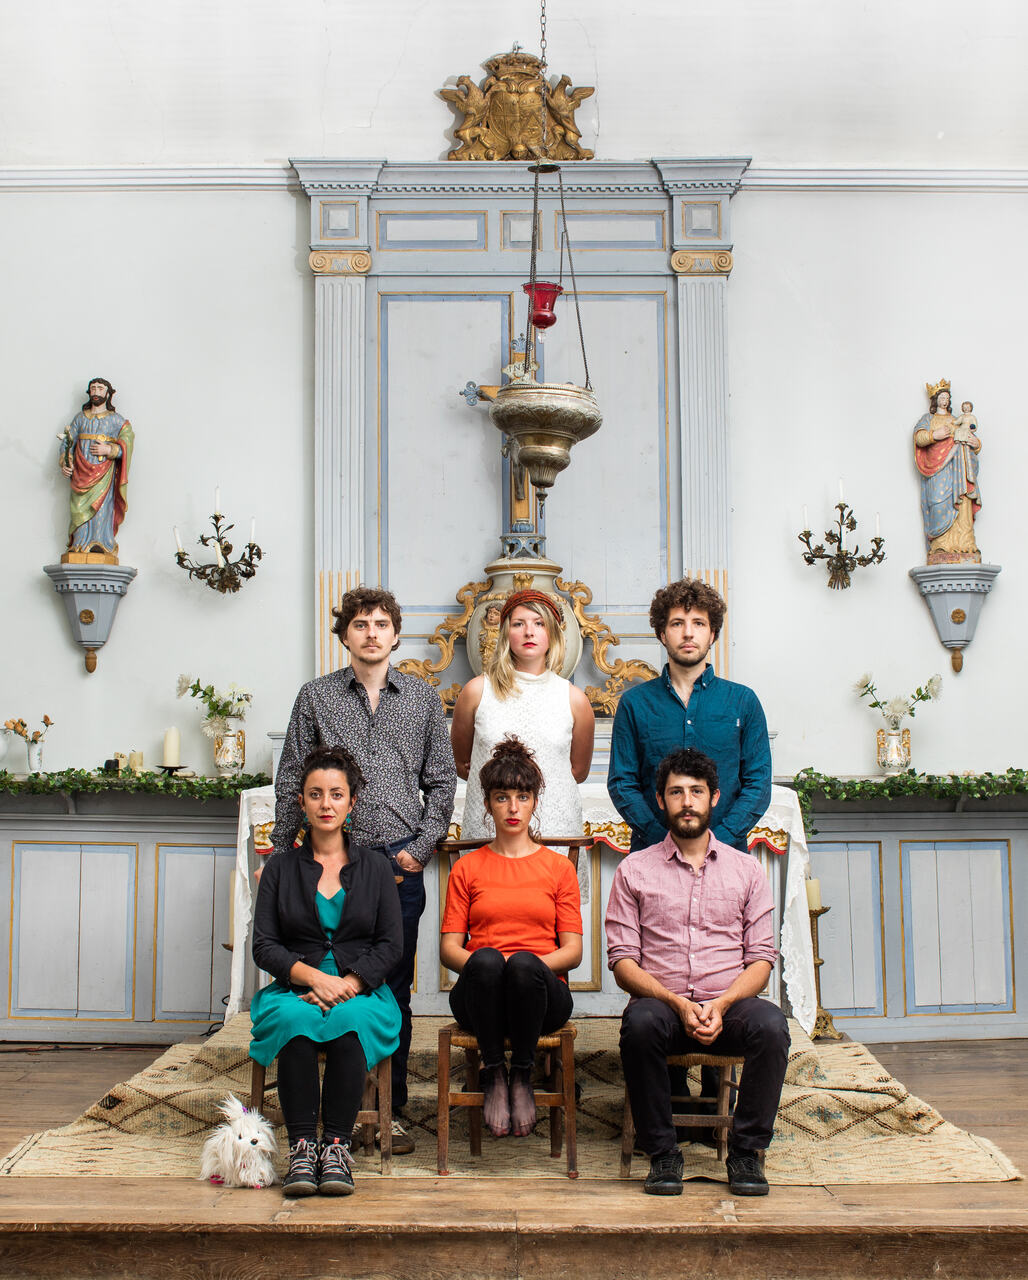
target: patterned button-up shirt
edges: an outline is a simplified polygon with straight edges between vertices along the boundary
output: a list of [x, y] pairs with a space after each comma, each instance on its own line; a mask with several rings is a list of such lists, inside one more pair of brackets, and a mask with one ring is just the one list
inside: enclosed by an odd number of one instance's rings
[[669, 834], [661, 843], [625, 856], [616, 871], [605, 917], [609, 967], [628, 957], [673, 993], [700, 1002], [721, 996], [745, 968], [759, 959], [774, 965], [778, 955], [773, 938], [773, 896], [759, 861], [709, 836], [708, 851], [698, 871], [685, 861]]
[[301, 825], [302, 813], [298, 803], [303, 760], [317, 746], [343, 746], [354, 755], [367, 781], [353, 807], [351, 836], [361, 846], [380, 847], [409, 839], [405, 852], [424, 865], [429, 861], [436, 843], [446, 834], [453, 809], [457, 775], [439, 694], [418, 677], [399, 672], [390, 665], [376, 711], [372, 713], [368, 695], [350, 666], [306, 683], [296, 698], [282, 750], [276, 780], [276, 819], [273, 837], [276, 853], [290, 848]]

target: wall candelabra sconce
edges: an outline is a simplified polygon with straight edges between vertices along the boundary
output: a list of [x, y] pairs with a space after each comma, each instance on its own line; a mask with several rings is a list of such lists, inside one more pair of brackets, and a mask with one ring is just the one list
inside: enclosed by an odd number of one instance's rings
[[255, 543], [255, 519], [251, 520], [250, 538], [243, 552], [235, 561], [230, 560], [234, 545], [225, 537], [235, 526], [224, 522], [224, 516], [216, 509], [210, 518], [214, 530], [213, 534], [199, 535], [198, 544], [207, 548], [214, 547], [215, 561], [201, 564], [191, 559], [182, 544], [177, 526], [173, 530], [177, 546], [176, 563], [188, 572], [190, 577], [205, 582], [207, 586], [222, 593], [238, 592], [243, 583], [255, 576], [258, 562], [263, 558], [262, 549]]
[[[851, 573], [857, 568], [881, 563], [885, 559], [884, 540], [880, 534], [876, 515], [876, 534], [872, 541], [871, 552], [861, 556], [859, 546], [845, 547], [845, 535], [856, 530], [857, 521], [850, 506], [841, 497], [835, 508], [837, 515], [834, 529], [827, 530], [824, 535], [824, 542], [812, 545], [812, 533], [808, 526], [798, 535], [798, 540], [806, 546], [803, 558], [806, 564], [813, 565], [821, 560], [825, 561], [829, 576], [828, 587], [835, 589], [847, 589], [851, 584]], [[807, 524], [806, 508], [804, 508], [804, 524]]]

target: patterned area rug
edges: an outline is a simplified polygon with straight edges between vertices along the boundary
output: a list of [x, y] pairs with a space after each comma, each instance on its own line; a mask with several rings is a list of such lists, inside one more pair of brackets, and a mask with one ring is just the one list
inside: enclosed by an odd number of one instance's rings
[[[926, 1103], [911, 1095], [859, 1043], [813, 1045], [796, 1023], [791, 1023], [792, 1045], [786, 1082], [766, 1171], [771, 1184], [920, 1183], [1008, 1181], [1022, 1176], [995, 1144], [957, 1129]], [[216, 1106], [230, 1090], [245, 1100], [249, 1092], [249, 1015], [241, 1013], [203, 1044], [176, 1044], [143, 1072], [113, 1089], [71, 1125], [28, 1136], [0, 1162], [0, 1174], [11, 1176], [196, 1176], [202, 1145], [210, 1128], [221, 1120]], [[583, 1090], [578, 1112], [580, 1173], [584, 1178], [618, 1178], [623, 1085], [617, 1049], [617, 1019], [584, 1019], [577, 1022], [576, 1077]], [[544, 1119], [529, 1138], [495, 1140], [485, 1133], [481, 1160], [469, 1156], [466, 1113], [457, 1108], [451, 1121], [450, 1168], [453, 1176], [563, 1177], [564, 1161], [549, 1158], [548, 1127]], [[394, 1159], [395, 1177], [436, 1177], [435, 1043], [443, 1019], [417, 1018], [410, 1067], [412, 1092], [407, 1115], [418, 1147], [414, 1155]], [[724, 1169], [712, 1150], [692, 1142], [683, 1146], [686, 1177], [725, 1181]], [[362, 1176], [378, 1176], [378, 1156], [357, 1155]], [[636, 1156], [631, 1176], [644, 1178], [649, 1162]], [[277, 1097], [269, 1092], [265, 1111], [277, 1116]]]

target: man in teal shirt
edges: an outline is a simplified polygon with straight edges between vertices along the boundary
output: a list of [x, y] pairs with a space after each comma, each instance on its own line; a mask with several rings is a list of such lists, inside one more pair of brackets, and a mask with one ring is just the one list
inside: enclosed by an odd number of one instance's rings
[[715, 761], [720, 781], [720, 798], [712, 813], [711, 829], [717, 839], [746, 852], [748, 832], [766, 809], [771, 797], [771, 757], [765, 715], [756, 694], [748, 687], [717, 677], [707, 662], [708, 653], [720, 633], [726, 609], [721, 594], [703, 582], [683, 579], [657, 591], [651, 604], [649, 621], [669, 658], [660, 677], [629, 689], [621, 697], [613, 726], [608, 781], [609, 796], [632, 831], [632, 851], [663, 841], [667, 828], [655, 792], [656, 767], [672, 750], [695, 748]]

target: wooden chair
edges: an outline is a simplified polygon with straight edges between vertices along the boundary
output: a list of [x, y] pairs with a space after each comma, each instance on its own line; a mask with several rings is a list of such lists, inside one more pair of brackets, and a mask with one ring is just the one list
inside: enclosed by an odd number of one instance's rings
[[[392, 1134], [391, 1056], [382, 1060], [375, 1069], [366, 1075], [361, 1107], [354, 1122], [361, 1127], [361, 1145], [365, 1153], [370, 1155], [374, 1149], [375, 1129], [379, 1130], [380, 1168], [383, 1175], [391, 1175]], [[252, 1110], [262, 1111], [265, 1091], [276, 1086], [276, 1081], [266, 1082], [266, 1068], [251, 1058], [251, 1086], [249, 1106]]]
[[[438, 1172], [442, 1177], [448, 1174], [449, 1129], [450, 1107], [469, 1107], [470, 1149], [473, 1156], [481, 1156], [484, 1094], [479, 1087], [480, 1051], [476, 1037], [453, 1023], [440, 1029], [438, 1047], [438, 1111], [437, 1150]], [[551, 1158], [560, 1157], [565, 1128], [567, 1172], [568, 1178], [577, 1178], [577, 1139], [575, 1100], [574, 1045], [578, 1030], [570, 1021], [557, 1031], [540, 1037], [536, 1047], [547, 1052], [547, 1088], [534, 1090], [536, 1106], [549, 1110]], [[464, 1091], [451, 1089], [451, 1052], [453, 1048], [464, 1049], [467, 1078]]]
[[[667, 1056], [668, 1065], [687, 1068], [709, 1066], [718, 1068], [719, 1078], [717, 1095], [690, 1099], [694, 1103], [717, 1103], [716, 1112], [712, 1115], [678, 1112], [674, 1110], [674, 1103], [686, 1101], [684, 1096], [672, 1096], [672, 1123], [676, 1126], [714, 1129], [717, 1140], [717, 1152], [719, 1160], [724, 1161], [727, 1155], [728, 1135], [733, 1126], [734, 1118], [732, 1113], [733, 1095], [739, 1089], [735, 1079], [735, 1070], [745, 1062], [741, 1057], [698, 1053]], [[622, 1178], [628, 1178], [630, 1174], [635, 1135], [635, 1128], [626, 1087], [624, 1105], [620, 1170]]]

